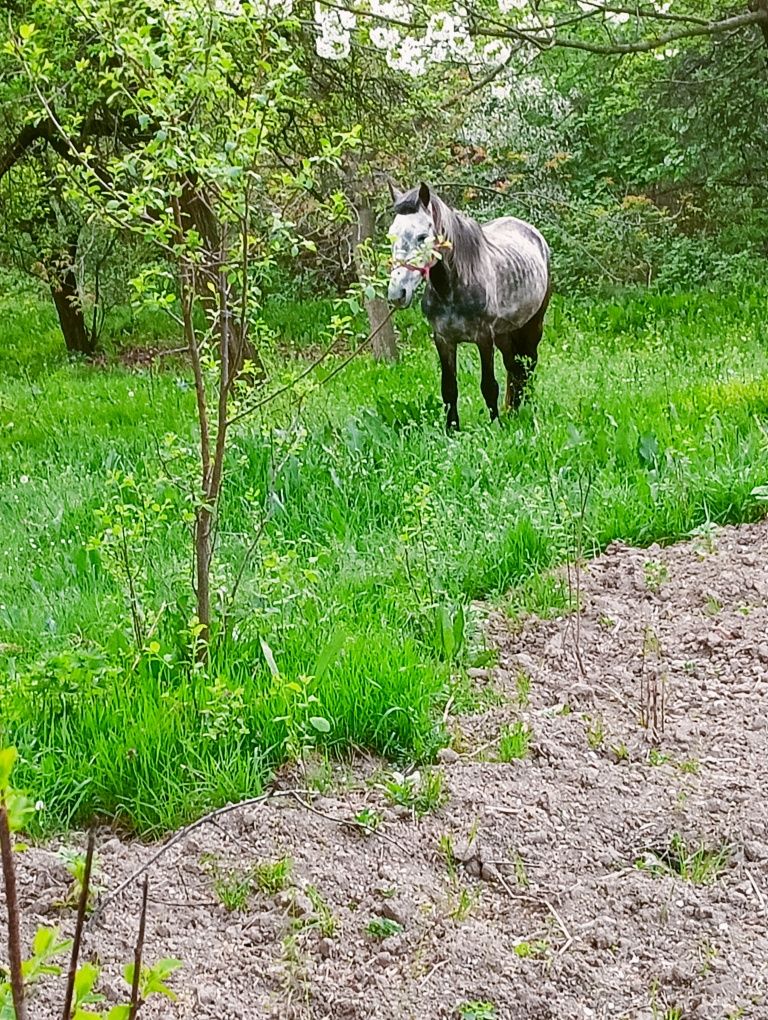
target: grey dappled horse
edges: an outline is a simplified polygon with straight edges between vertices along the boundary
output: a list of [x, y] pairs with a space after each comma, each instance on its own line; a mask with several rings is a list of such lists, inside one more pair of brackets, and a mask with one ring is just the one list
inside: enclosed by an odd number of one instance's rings
[[494, 374], [494, 347], [500, 349], [507, 373], [505, 406], [517, 409], [527, 379], [535, 364], [551, 289], [548, 245], [539, 232], [526, 222], [507, 216], [482, 224], [448, 206], [424, 183], [403, 194], [390, 185], [395, 215], [390, 231], [393, 242], [393, 264], [387, 296], [394, 307], [408, 307], [421, 280], [426, 283], [421, 306], [432, 327], [442, 369], [442, 396], [447, 412], [446, 429], [458, 428], [456, 359], [458, 343], [467, 342], [478, 345], [481, 362], [481, 390], [493, 422], [498, 416], [499, 387]]

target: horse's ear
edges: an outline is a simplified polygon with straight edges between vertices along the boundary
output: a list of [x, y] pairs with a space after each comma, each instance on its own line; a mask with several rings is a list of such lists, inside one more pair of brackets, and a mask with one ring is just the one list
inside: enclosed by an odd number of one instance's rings
[[393, 205], [397, 205], [402, 198], [404, 194], [398, 190], [391, 178], [388, 178], [388, 186]]
[[420, 202], [424, 207], [425, 209], [429, 208], [431, 198], [429, 186], [421, 181], [419, 191], [419, 198]]

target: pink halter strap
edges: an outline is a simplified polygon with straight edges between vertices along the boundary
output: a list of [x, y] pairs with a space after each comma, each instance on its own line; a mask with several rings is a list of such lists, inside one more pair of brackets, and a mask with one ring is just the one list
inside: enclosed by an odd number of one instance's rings
[[435, 260], [423, 266], [414, 265], [406, 262], [399, 262], [395, 263], [395, 268], [404, 268], [419, 273], [428, 282], [431, 269], [435, 264]]

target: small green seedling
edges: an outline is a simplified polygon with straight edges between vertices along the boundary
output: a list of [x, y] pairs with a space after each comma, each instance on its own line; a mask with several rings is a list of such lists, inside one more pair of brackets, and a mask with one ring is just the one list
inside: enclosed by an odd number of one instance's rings
[[403, 930], [401, 925], [397, 922], [388, 918], [379, 917], [370, 920], [366, 928], [366, 932], [374, 939], [382, 940], [398, 934]]
[[657, 592], [661, 589], [662, 585], [669, 579], [669, 571], [666, 565], [653, 560], [648, 560], [644, 566], [644, 574], [646, 586], [650, 591]]
[[456, 901], [450, 912], [450, 917], [454, 920], [460, 922], [464, 920], [471, 912], [481, 899], [482, 891], [479, 887], [472, 889], [463, 886], [458, 894]]
[[605, 741], [605, 730], [602, 717], [598, 716], [593, 719], [587, 717], [589, 724], [586, 731], [587, 741], [590, 749], [597, 750], [602, 747]]
[[381, 814], [374, 809], [366, 807], [357, 812], [354, 819], [358, 827], [367, 832], [374, 832], [379, 829], [383, 820]]
[[438, 809], [448, 799], [444, 789], [443, 773], [433, 769], [423, 773], [415, 772], [406, 776], [398, 772], [393, 773], [391, 778], [385, 781], [384, 792], [391, 804], [408, 807], [419, 817]]
[[522, 708], [526, 707], [530, 701], [531, 681], [530, 676], [522, 670], [518, 670], [516, 675], [515, 682], [516, 693], [518, 706]]
[[546, 955], [549, 949], [549, 943], [543, 940], [535, 940], [533, 941], [522, 941], [518, 943], [513, 947], [516, 955], [521, 958], [540, 958]]
[[498, 749], [498, 761], [507, 762], [524, 758], [528, 753], [531, 735], [530, 731], [523, 722], [517, 721], [511, 726], [503, 727], [500, 735]]
[[323, 937], [330, 938], [336, 933], [338, 926], [338, 921], [317, 888], [310, 884], [305, 887], [306, 894], [312, 904], [313, 914], [306, 926], [317, 929]]
[[215, 874], [213, 882], [215, 894], [227, 911], [234, 912], [245, 909], [254, 889], [254, 881], [251, 869], [241, 869], [233, 868], [226, 871]]
[[495, 1005], [487, 1001], [469, 1001], [461, 1004], [457, 1008], [457, 1012], [459, 1020], [496, 1020], [497, 1015]]
[[654, 850], [648, 852], [645, 857], [637, 860], [635, 866], [657, 876], [675, 876], [696, 885], [706, 885], [714, 883], [728, 865], [731, 855], [731, 847], [708, 848], [703, 845], [695, 848], [690, 848], [679, 834], [674, 834], [670, 840], [669, 846], [662, 851]]
[[292, 859], [287, 856], [273, 861], [260, 861], [252, 869], [254, 882], [260, 891], [269, 895], [273, 895], [285, 889], [288, 883], [292, 868]]
[[515, 879], [518, 886], [522, 888], [528, 888], [530, 883], [524, 861], [521, 855], [517, 851], [514, 856], [514, 865]]

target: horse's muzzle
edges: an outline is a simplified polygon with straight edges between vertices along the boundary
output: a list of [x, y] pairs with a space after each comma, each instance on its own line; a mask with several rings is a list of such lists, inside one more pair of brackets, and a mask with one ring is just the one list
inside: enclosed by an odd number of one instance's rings
[[412, 299], [412, 292], [409, 292], [404, 286], [394, 287], [390, 286], [388, 293], [388, 299], [390, 304], [399, 309], [407, 308], [410, 304]]
[[415, 276], [407, 267], [397, 267], [390, 277], [388, 289], [388, 300], [393, 307], [401, 309], [409, 306], [413, 298], [417, 285], [420, 281], [420, 276]]

